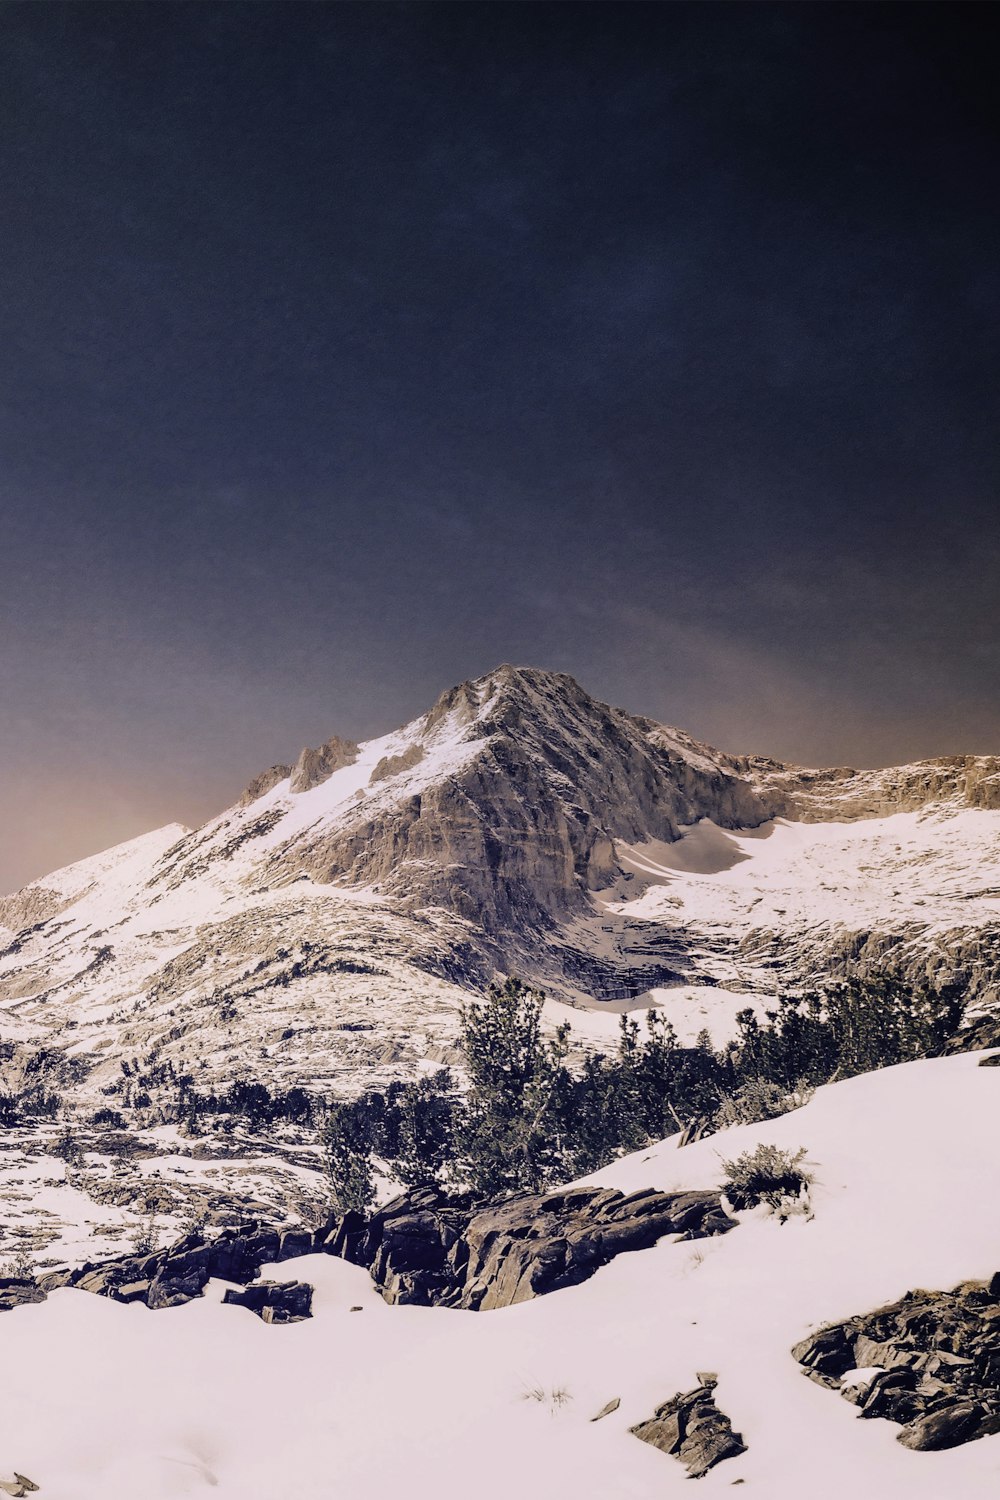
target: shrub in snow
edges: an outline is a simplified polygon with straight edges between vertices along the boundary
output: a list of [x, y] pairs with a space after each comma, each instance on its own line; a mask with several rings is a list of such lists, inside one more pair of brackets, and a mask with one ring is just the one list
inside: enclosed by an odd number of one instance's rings
[[803, 1082], [790, 1091], [771, 1080], [758, 1077], [748, 1080], [723, 1099], [714, 1121], [715, 1128], [721, 1129], [740, 1124], [756, 1123], [776, 1118], [807, 1103], [815, 1090]]
[[113, 1129], [120, 1129], [124, 1127], [124, 1121], [120, 1112], [110, 1107], [101, 1107], [91, 1115], [91, 1124], [95, 1126], [102, 1126]]
[[159, 1247], [159, 1233], [154, 1216], [151, 1212], [137, 1227], [133, 1236], [132, 1245], [133, 1253], [138, 1256], [145, 1256], [154, 1253]]
[[726, 1176], [721, 1189], [734, 1210], [740, 1211], [754, 1208], [763, 1203], [773, 1211], [786, 1211], [804, 1197], [813, 1179], [803, 1165], [806, 1155], [806, 1148], [800, 1148], [794, 1155], [763, 1143], [732, 1161], [722, 1161]]
[[35, 1275], [35, 1267], [33, 1259], [26, 1248], [21, 1246], [10, 1260], [0, 1264], [0, 1278], [19, 1280], [33, 1280]]

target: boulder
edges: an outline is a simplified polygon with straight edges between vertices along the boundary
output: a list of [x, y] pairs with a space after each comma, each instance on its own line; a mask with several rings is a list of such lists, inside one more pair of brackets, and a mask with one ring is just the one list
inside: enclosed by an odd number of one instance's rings
[[843, 1325], [822, 1330], [797, 1344], [792, 1350], [793, 1357], [810, 1371], [827, 1378], [831, 1385], [850, 1370], [859, 1367], [860, 1363], [855, 1357], [852, 1344]]
[[16, 1307], [24, 1305], [38, 1303], [46, 1299], [46, 1291], [32, 1278], [8, 1277], [0, 1277], [0, 1311], [11, 1310]]
[[246, 1307], [267, 1323], [284, 1323], [301, 1321], [311, 1316], [312, 1286], [306, 1283], [294, 1282], [287, 1283], [257, 1282], [238, 1290], [227, 1290], [223, 1300], [225, 1304]]
[[279, 1258], [280, 1238], [278, 1231], [259, 1227], [256, 1223], [251, 1223], [234, 1230], [224, 1230], [208, 1248], [207, 1262], [210, 1276], [243, 1284], [258, 1276], [261, 1264], [275, 1262]]
[[38, 1285], [46, 1294], [66, 1286], [73, 1284], [73, 1279], [76, 1273], [73, 1269], [62, 1269], [55, 1271], [47, 1272], [38, 1278]]
[[877, 1373], [870, 1383], [860, 1403], [861, 1415], [866, 1418], [886, 1418], [901, 1423], [906, 1423], [923, 1414], [927, 1406], [926, 1398], [916, 1393], [917, 1375], [908, 1369], [893, 1369]]
[[151, 1284], [150, 1280], [145, 1279], [123, 1284], [113, 1289], [110, 1294], [114, 1299], [126, 1303], [141, 1301], [147, 1303]]
[[315, 1247], [315, 1236], [312, 1231], [301, 1228], [295, 1228], [281, 1231], [276, 1259], [281, 1261], [306, 1255], [312, 1253]]
[[668, 1454], [676, 1456], [688, 1469], [689, 1477], [701, 1477], [719, 1462], [747, 1451], [741, 1435], [733, 1431], [729, 1418], [715, 1404], [714, 1383], [702, 1385], [685, 1394], [679, 1394], [657, 1409], [653, 1417], [629, 1429], [633, 1434]]
[[12, 1481], [0, 1480], [0, 1490], [17, 1500], [21, 1500], [25, 1497], [39, 1490], [39, 1485], [15, 1470]]
[[975, 1435], [986, 1414], [984, 1408], [973, 1402], [955, 1402], [919, 1416], [907, 1423], [897, 1437], [899, 1442], [910, 1449], [930, 1451], [949, 1448], [959, 1445]]
[[208, 1278], [207, 1274], [197, 1270], [193, 1270], [182, 1276], [171, 1275], [169, 1265], [151, 1281], [146, 1296], [146, 1303], [149, 1308], [155, 1310], [169, 1308], [180, 1305], [201, 1295]]

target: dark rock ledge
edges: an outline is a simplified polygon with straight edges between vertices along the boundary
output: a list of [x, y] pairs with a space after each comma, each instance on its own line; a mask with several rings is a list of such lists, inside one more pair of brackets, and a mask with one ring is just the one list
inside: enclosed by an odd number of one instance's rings
[[[1000, 1431], [1000, 1276], [998, 1272], [990, 1282], [966, 1282], [949, 1292], [911, 1290], [898, 1302], [820, 1330], [794, 1347], [792, 1353], [812, 1379], [834, 1390], [859, 1407], [862, 1418], [882, 1417], [903, 1425], [897, 1439], [910, 1449], [925, 1450], [948, 1448]], [[867, 1372], [863, 1377], [843, 1383], [843, 1377], [855, 1371]]]
[[[219, 1278], [246, 1286], [257, 1278], [262, 1264], [287, 1260], [314, 1251], [317, 1237], [312, 1231], [299, 1229], [280, 1231], [249, 1221], [209, 1239], [199, 1232], [189, 1233], [167, 1248], [142, 1256], [126, 1255], [72, 1269], [46, 1273], [34, 1285], [36, 1295], [19, 1299], [26, 1301], [39, 1300], [53, 1290], [68, 1286], [125, 1302], [141, 1301], [153, 1310], [177, 1306], [200, 1295], [210, 1278]], [[0, 1282], [0, 1307], [4, 1296], [5, 1283]]]
[[511, 1305], [586, 1280], [619, 1253], [649, 1248], [667, 1234], [689, 1240], [728, 1232], [736, 1223], [723, 1211], [719, 1194], [711, 1191], [668, 1194], [649, 1189], [626, 1196], [613, 1189], [575, 1188], [544, 1194], [523, 1194], [483, 1208], [432, 1189], [417, 1189], [397, 1198], [366, 1220], [351, 1213], [332, 1226], [322, 1248], [368, 1268], [385, 1301], [485, 1311]]
[[318, 1230], [290, 1229], [280, 1232], [251, 1221], [207, 1239], [199, 1232], [188, 1234], [169, 1247], [146, 1255], [127, 1255], [29, 1279], [0, 1279], [0, 1311], [42, 1299], [51, 1291], [68, 1286], [125, 1302], [140, 1301], [152, 1309], [172, 1308], [200, 1295], [211, 1277], [237, 1283], [248, 1292], [227, 1294], [226, 1300], [248, 1307], [272, 1323], [309, 1315], [307, 1287], [284, 1300], [256, 1281], [262, 1265], [323, 1251], [366, 1267], [386, 1302], [485, 1310], [505, 1306], [584, 1281], [621, 1252], [646, 1249], [668, 1234], [687, 1240], [724, 1233], [735, 1227], [714, 1191], [665, 1194], [649, 1189], [626, 1196], [612, 1189], [580, 1188], [539, 1195], [525, 1194], [483, 1207], [464, 1197], [425, 1187], [401, 1195], [368, 1218], [352, 1213], [332, 1218]]

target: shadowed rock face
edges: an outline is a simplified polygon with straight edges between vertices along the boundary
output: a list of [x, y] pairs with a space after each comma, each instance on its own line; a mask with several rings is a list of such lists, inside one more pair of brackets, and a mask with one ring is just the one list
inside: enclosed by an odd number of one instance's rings
[[[881, 1417], [903, 1425], [897, 1440], [915, 1450], [942, 1449], [1000, 1431], [1000, 1272], [988, 1283], [968, 1282], [949, 1292], [912, 1291], [898, 1302], [821, 1330], [794, 1347], [792, 1353], [812, 1379], [839, 1393], [858, 1407], [863, 1418]], [[843, 1379], [859, 1371], [859, 1378]]]
[[235, 1229], [227, 1229], [210, 1240], [198, 1232], [188, 1234], [164, 1250], [151, 1251], [147, 1256], [119, 1256], [66, 1271], [47, 1272], [34, 1283], [27, 1283], [37, 1293], [24, 1301], [39, 1301], [64, 1286], [120, 1302], [143, 1302], [149, 1308], [172, 1308], [199, 1297], [212, 1276], [246, 1285], [255, 1279], [265, 1262], [289, 1260], [312, 1253], [317, 1241], [311, 1230], [291, 1229], [281, 1232], [250, 1222]]
[[31, 1277], [0, 1277], [0, 1311], [11, 1310], [16, 1307], [43, 1301], [46, 1294]]
[[386, 1301], [397, 1304], [433, 1305], [483, 1311], [512, 1305], [584, 1281], [620, 1253], [649, 1248], [667, 1234], [692, 1239], [724, 1233], [737, 1226], [723, 1211], [719, 1194], [713, 1191], [666, 1194], [650, 1189], [626, 1196], [613, 1189], [577, 1188], [546, 1194], [522, 1194], [486, 1208], [474, 1208], [467, 1200], [425, 1187], [400, 1196], [366, 1221], [351, 1213], [331, 1223], [322, 1248], [368, 1268]]
[[485, 1207], [474, 1205], [467, 1195], [448, 1195], [435, 1188], [418, 1188], [400, 1196], [366, 1219], [354, 1212], [332, 1218], [318, 1231], [296, 1228], [279, 1231], [252, 1221], [210, 1237], [194, 1231], [167, 1248], [143, 1255], [129, 1254], [33, 1278], [0, 1279], [0, 1311], [43, 1299], [51, 1292], [66, 1286], [125, 1302], [141, 1301], [151, 1309], [168, 1309], [200, 1296], [211, 1277], [241, 1284], [243, 1291], [227, 1293], [225, 1300], [248, 1308], [272, 1322], [309, 1316], [310, 1287], [256, 1282], [262, 1264], [324, 1251], [367, 1267], [386, 1302], [483, 1310], [508, 1306], [584, 1281], [620, 1253], [649, 1248], [667, 1234], [686, 1241], [725, 1233], [737, 1226], [722, 1208], [718, 1191], [695, 1191], [666, 1194], [649, 1188], [626, 1196], [617, 1190], [581, 1187], [544, 1194], [522, 1194]]
[[266, 1323], [284, 1323], [301, 1321], [311, 1316], [312, 1288], [308, 1283], [292, 1282], [281, 1283], [267, 1282], [256, 1282], [239, 1290], [229, 1289], [224, 1293], [223, 1304], [242, 1306], [253, 1312]]

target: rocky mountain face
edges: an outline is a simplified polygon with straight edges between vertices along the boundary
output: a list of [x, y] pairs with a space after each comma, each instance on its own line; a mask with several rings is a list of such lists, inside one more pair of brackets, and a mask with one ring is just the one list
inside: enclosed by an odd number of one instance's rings
[[809, 770], [755, 757], [732, 759], [730, 763], [737, 774], [744, 774], [777, 816], [809, 822], [838, 821], [884, 817], [903, 812], [918, 811], [931, 804], [945, 802], [989, 810], [1000, 810], [1000, 756], [948, 756], [898, 767], [864, 771], [843, 768]]
[[564, 674], [503, 667], [445, 693], [428, 712], [396, 732], [362, 745], [337, 737], [261, 774], [231, 808], [199, 829], [165, 828], [47, 877], [0, 902], [0, 1090], [30, 1075], [42, 1085], [113, 1108], [152, 1108], [173, 1076], [191, 1074], [199, 1086], [249, 1074], [276, 1086], [345, 1092], [454, 1058], [457, 1000], [499, 972], [515, 972], [577, 1008], [581, 1039], [597, 1046], [623, 1005], [675, 1005], [695, 990], [708, 1024], [749, 1000], [854, 970], [963, 982], [976, 1005], [990, 1008], [1000, 989], [1000, 758], [954, 757], [880, 771], [810, 770], [718, 751], [677, 730], [599, 703]]
[[[416, 727], [402, 752], [381, 757], [363, 790], [326, 828], [309, 827], [276, 847], [267, 865], [269, 879], [308, 873], [319, 882], [371, 887], [409, 911], [440, 904], [503, 942], [507, 933], [540, 927], [589, 911], [588, 895], [616, 874], [615, 840], [676, 839], [682, 827], [709, 816], [724, 827], [758, 826], [770, 816], [770, 806], [742, 779], [661, 728], [595, 702], [569, 677], [504, 667], [488, 679], [461, 686], [444, 695]], [[437, 769], [444, 748], [456, 763]]]

